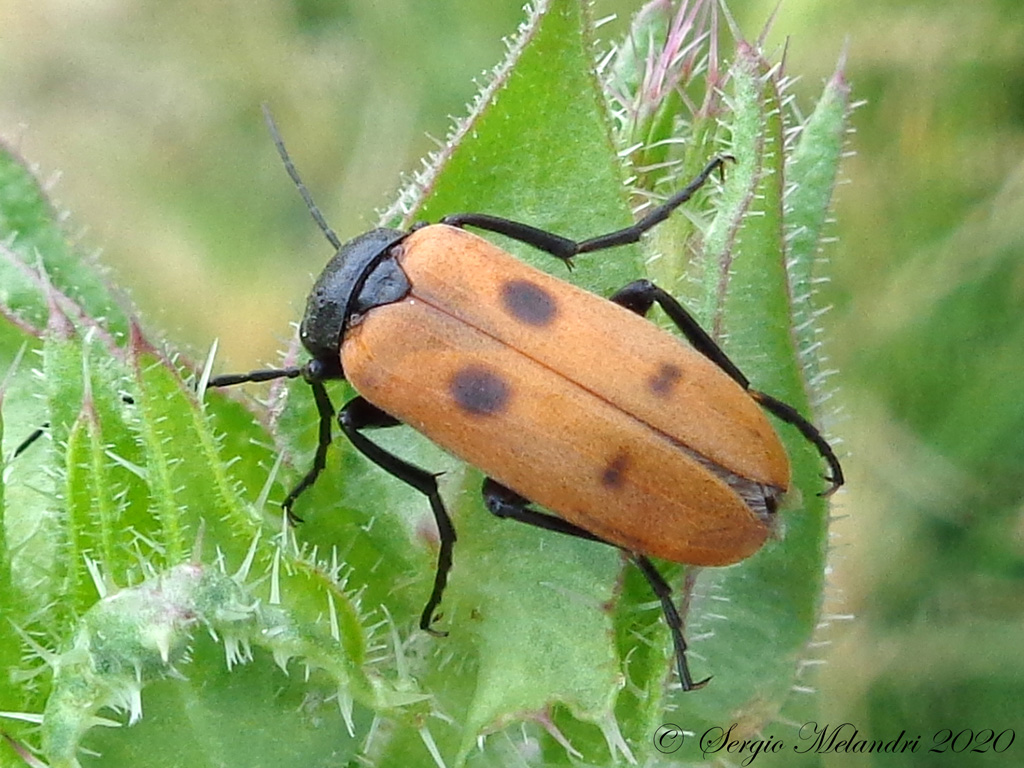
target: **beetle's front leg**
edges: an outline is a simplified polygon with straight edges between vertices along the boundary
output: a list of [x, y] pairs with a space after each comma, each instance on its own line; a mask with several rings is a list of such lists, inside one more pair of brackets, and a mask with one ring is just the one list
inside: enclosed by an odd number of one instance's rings
[[327, 452], [332, 439], [332, 432], [331, 425], [334, 414], [334, 407], [324, 384], [320, 381], [310, 380], [310, 384], [318, 412], [318, 442], [313, 464], [297, 485], [290, 491], [282, 504], [292, 524], [302, 522], [302, 518], [295, 514], [292, 509], [295, 502], [301, 494], [315, 483], [326, 466]]
[[439, 494], [437, 475], [405, 461], [381, 447], [361, 432], [366, 429], [394, 427], [400, 425], [399, 421], [361, 397], [356, 397], [347, 403], [339, 413], [338, 420], [341, 429], [358, 451], [375, 464], [393, 476], [409, 485], [427, 497], [438, 528], [440, 545], [433, 589], [421, 615], [420, 628], [441, 637], [447, 633], [431, 630], [435, 610], [440, 603], [452, 564], [452, 553], [456, 538], [455, 528]]
[[[282, 504], [290, 522], [294, 524], [303, 521], [293, 511], [293, 506], [299, 495], [314, 483], [325, 467], [327, 451], [331, 441], [331, 423], [335, 409], [321, 380], [306, 378], [312, 388], [319, 416], [318, 444], [312, 467], [294, 488], [289, 493]], [[294, 379], [306, 374], [307, 367], [292, 366], [287, 368], [255, 370], [247, 373], [223, 375], [211, 378], [206, 385], [207, 389], [228, 387], [251, 382], [265, 382], [283, 378]]]

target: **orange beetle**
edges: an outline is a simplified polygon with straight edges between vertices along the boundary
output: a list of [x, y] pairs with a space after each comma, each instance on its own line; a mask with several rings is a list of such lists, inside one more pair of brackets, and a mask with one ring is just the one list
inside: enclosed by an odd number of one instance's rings
[[[456, 535], [432, 474], [381, 448], [363, 430], [408, 424], [447, 451], [485, 472], [484, 503], [494, 515], [619, 547], [639, 566], [661, 603], [673, 639], [682, 689], [698, 688], [688, 670], [681, 622], [668, 586], [648, 556], [694, 565], [728, 565], [756, 553], [769, 535], [778, 500], [790, 487], [788, 455], [760, 407], [793, 425], [815, 445], [831, 469], [829, 494], [844, 482], [840, 462], [816, 428], [789, 405], [750, 388], [748, 380], [681, 305], [648, 280], [635, 281], [605, 300], [529, 266], [463, 228], [469, 226], [500, 233], [549, 253], [569, 264], [573, 256], [633, 242], [687, 200], [726, 159], [714, 158], [689, 185], [633, 226], [579, 243], [505, 218], [463, 213], [407, 231], [377, 228], [342, 245], [325, 221], [301, 181], [268, 114], [276, 146], [316, 221], [336, 250], [309, 297], [299, 336], [312, 359], [303, 366], [216, 377], [208, 385], [218, 387], [282, 377], [304, 377], [314, 392], [320, 419], [320, 439], [313, 467], [283, 502], [287, 511], [323, 470], [335, 412], [322, 382], [344, 378], [360, 393], [337, 414], [340, 428], [363, 456], [427, 496], [439, 529], [440, 549], [433, 589], [419, 623], [428, 632], [446, 584]], [[656, 301], [690, 342], [688, 347], [643, 318]]]

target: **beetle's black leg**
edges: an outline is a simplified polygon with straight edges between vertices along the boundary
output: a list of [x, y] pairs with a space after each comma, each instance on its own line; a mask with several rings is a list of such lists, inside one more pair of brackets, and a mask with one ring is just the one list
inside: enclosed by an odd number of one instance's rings
[[818, 495], [829, 496], [845, 483], [843, 472], [839, 461], [832, 448], [815, 426], [808, 421], [792, 406], [765, 393], [749, 388], [750, 395], [763, 407], [781, 420], [796, 427], [805, 438], [814, 445], [829, 466], [831, 475], [825, 477], [830, 483], [830, 487]]
[[356, 397], [343, 407], [338, 418], [341, 429], [357, 450], [388, 473], [411, 486], [428, 498], [439, 531], [440, 545], [433, 589], [421, 615], [420, 628], [441, 637], [447, 633], [431, 630], [435, 610], [440, 603], [452, 563], [452, 553], [456, 538], [454, 527], [439, 493], [436, 475], [405, 461], [382, 448], [361, 433], [363, 429], [396, 427], [400, 422], [361, 397]]
[[[485, 478], [482, 490], [485, 505], [490, 512], [498, 517], [516, 520], [540, 528], [615, 546], [594, 534], [555, 516], [528, 509], [530, 501], [490, 478]], [[648, 558], [628, 550], [623, 550], [640, 569], [659, 600], [673, 640], [681, 685], [684, 691], [703, 687], [711, 678], [694, 683], [689, 671], [685, 653], [686, 649], [681, 618], [671, 598], [671, 589]]]
[[321, 381], [309, 380], [319, 416], [318, 440], [317, 447], [312, 467], [294, 488], [289, 492], [282, 504], [292, 524], [302, 522], [302, 518], [295, 514], [292, 509], [296, 500], [305, 490], [313, 485], [326, 466], [327, 452], [332, 439], [332, 422], [335, 411], [332, 403], [324, 385]]
[[681, 685], [684, 691], [701, 688], [709, 682], [710, 676], [698, 682], [694, 683], [690, 676], [685, 656], [687, 648], [683, 634], [682, 620], [672, 600], [672, 590], [664, 578], [647, 557], [636, 553], [629, 553], [631, 559], [639, 567], [661, 604], [664, 615], [669, 627], [675, 648]]
[[603, 539], [558, 517], [528, 509], [530, 501], [506, 487], [501, 485], [491, 478], [486, 478], [483, 484], [482, 493], [485, 506], [491, 513], [500, 518], [513, 519], [540, 528], [584, 539], [610, 544]]
[[504, 235], [551, 254], [568, 264], [571, 258], [577, 255], [637, 242], [643, 234], [667, 218], [673, 211], [692, 197], [715, 171], [721, 169], [730, 156], [723, 155], [712, 158], [693, 181], [662, 204], [651, 211], [639, 221], [628, 227], [581, 241], [577, 241], [524, 224], [499, 217], [484, 214], [466, 213], [449, 215], [441, 219], [441, 223], [459, 227], [470, 226]]
[[308, 364], [304, 366], [295, 366], [279, 369], [263, 369], [240, 374], [228, 374], [211, 378], [207, 384], [207, 388], [222, 388], [250, 382], [257, 383], [283, 378], [293, 379], [304, 375], [312, 389], [319, 416], [319, 429], [317, 449], [312, 467], [300, 481], [288, 494], [282, 504], [291, 523], [299, 523], [303, 520], [293, 512], [293, 505], [301, 493], [314, 484], [326, 465], [326, 456], [331, 440], [331, 425], [334, 414], [334, 407], [321, 380], [312, 377], [309, 373], [312, 367]]
[[749, 389], [750, 383], [746, 377], [689, 312], [671, 295], [647, 279], [640, 279], [628, 284], [611, 296], [610, 300], [644, 317], [656, 301], [694, 348], [714, 363], [745, 389]]
[[751, 388], [749, 380], [687, 310], [672, 296], [649, 280], [641, 279], [628, 284], [613, 295], [610, 300], [644, 317], [655, 302], [659, 305], [696, 350], [713, 362], [748, 392], [751, 397], [779, 419], [796, 427], [807, 440], [812, 443], [829, 466], [830, 475], [826, 477], [831, 486], [820, 495], [830, 495], [844, 483], [844, 475], [838, 459], [831, 447], [818, 430], [793, 407], [771, 396]]
[[[303, 521], [291, 509], [301, 493], [314, 484], [326, 465], [326, 456], [331, 440], [331, 424], [335, 409], [321, 380], [306, 377], [312, 389], [319, 416], [319, 426], [318, 443], [313, 465], [303, 478], [289, 493], [282, 504], [290, 522], [294, 524]], [[229, 374], [211, 378], [206, 388], [222, 388], [250, 382], [263, 382], [283, 378], [297, 378], [307, 374], [307, 367], [291, 367], [280, 369], [269, 369], [257, 370], [242, 374]]]

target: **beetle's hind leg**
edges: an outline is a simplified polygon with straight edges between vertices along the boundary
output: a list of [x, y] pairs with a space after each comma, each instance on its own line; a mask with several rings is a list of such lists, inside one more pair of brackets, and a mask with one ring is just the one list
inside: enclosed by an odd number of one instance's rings
[[844, 484], [844, 476], [838, 458], [819, 430], [790, 405], [762, 392], [751, 388], [749, 380], [687, 310], [672, 296], [649, 280], [641, 279], [628, 284], [613, 295], [610, 300], [642, 316], [646, 315], [656, 302], [696, 350], [714, 363], [748, 392], [753, 399], [779, 419], [794, 426], [818, 451], [829, 467], [830, 475], [826, 476], [831, 486], [821, 495], [829, 495]]
[[485, 506], [491, 513], [500, 518], [513, 519], [536, 527], [602, 543], [610, 543], [595, 535], [558, 517], [533, 510], [528, 508], [530, 501], [499, 483], [491, 478], [486, 478], [483, 484], [482, 493]]
[[[485, 478], [482, 490], [485, 505], [490, 512], [498, 517], [516, 520], [542, 529], [615, 546], [592, 533], [558, 517], [528, 509], [530, 501], [490, 478]], [[659, 600], [672, 637], [682, 690], [686, 691], [701, 688], [709, 681], [710, 677], [694, 683], [690, 674], [686, 657], [686, 644], [683, 634], [682, 620], [672, 600], [671, 588], [647, 557], [627, 550], [623, 550], [641, 571]]]
[[686, 661], [687, 646], [684, 638], [682, 620], [672, 599], [672, 590], [661, 574], [647, 557], [630, 551], [629, 556], [642, 572], [652, 590], [659, 599], [666, 621], [669, 627], [675, 649], [681, 685], [684, 691], [702, 688], [711, 680], [710, 676], [696, 683], [691, 678]]
[[356, 449], [372, 462], [393, 476], [409, 485], [427, 497], [438, 528], [440, 543], [437, 566], [432, 592], [421, 614], [420, 628], [432, 634], [442, 636], [446, 633], [431, 629], [435, 611], [441, 600], [452, 564], [452, 553], [456, 538], [454, 526], [440, 496], [437, 481], [437, 476], [396, 456], [369, 439], [362, 431], [367, 429], [397, 427], [401, 422], [370, 403], [361, 397], [355, 397], [346, 404], [339, 413], [338, 420], [341, 429]]

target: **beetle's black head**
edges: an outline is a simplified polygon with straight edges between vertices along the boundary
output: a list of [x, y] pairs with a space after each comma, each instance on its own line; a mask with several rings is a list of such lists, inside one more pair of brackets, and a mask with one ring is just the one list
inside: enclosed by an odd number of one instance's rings
[[308, 298], [306, 309], [300, 328], [300, 338], [303, 345], [315, 360], [340, 368], [339, 353], [345, 330], [351, 320], [375, 307], [398, 301], [409, 292], [411, 285], [395, 259], [394, 247], [406, 236], [407, 232], [391, 229], [374, 229], [343, 244], [318, 278]]

